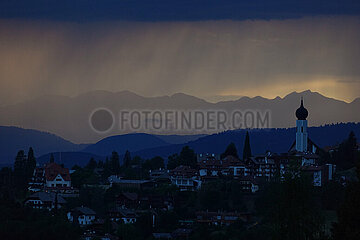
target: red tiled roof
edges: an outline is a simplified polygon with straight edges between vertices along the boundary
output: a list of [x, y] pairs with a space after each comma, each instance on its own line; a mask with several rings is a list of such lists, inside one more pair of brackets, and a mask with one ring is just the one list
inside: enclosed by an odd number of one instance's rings
[[236, 158], [230, 155], [221, 160], [205, 160], [198, 163], [199, 167], [202, 169], [224, 169], [228, 168], [232, 166], [245, 166], [245, 164], [243, 162]]
[[47, 181], [52, 181], [60, 174], [62, 178], [66, 181], [71, 181], [71, 179], [68, 168], [64, 168], [59, 165], [60, 164], [54, 163], [47, 163], [45, 167], [45, 177]]
[[194, 169], [190, 168], [189, 166], [185, 166], [181, 165], [170, 171], [170, 175], [173, 176], [185, 176], [192, 177], [198, 175], [198, 172]]
[[221, 161], [219, 160], [205, 160], [200, 162], [198, 163], [200, 164], [198, 164], [200, 168], [221, 168], [222, 166]]
[[318, 171], [323, 170], [323, 166], [303, 166], [302, 165], [301, 170], [306, 171]]

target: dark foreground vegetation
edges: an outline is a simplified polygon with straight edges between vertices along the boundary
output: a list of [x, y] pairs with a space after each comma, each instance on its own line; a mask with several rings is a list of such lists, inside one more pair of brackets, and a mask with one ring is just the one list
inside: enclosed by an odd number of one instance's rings
[[[176, 233], [181, 229], [190, 230], [184, 234], [172, 234], [173, 239], [208, 239], [212, 240], [229, 239], [262, 239], [303, 240], [342, 239], [355, 240], [360, 239], [360, 167], [360, 159], [355, 136], [351, 133], [349, 138], [342, 143], [333, 155], [324, 154], [321, 160], [336, 163], [338, 167], [336, 178], [321, 187], [314, 187], [310, 178], [301, 172], [297, 163], [293, 163], [284, 177], [276, 176], [270, 181], [261, 183], [259, 191], [254, 193], [240, 191], [239, 181], [223, 175], [214, 180], [204, 183], [198, 191], [181, 191], [174, 185], [160, 182], [151, 188], [141, 189], [126, 189], [108, 183], [108, 176], [120, 175], [127, 179], [149, 179], [149, 171], [165, 167], [164, 160], [159, 157], [147, 160], [126, 153], [122, 162], [115, 151], [105, 162], [97, 162], [91, 159], [85, 168], [74, 166], [71, 176], [73, 186], [79, 189], [78, 197], [68, 198], [65, 205], [61, 208], [56, 207], [50, 211], [45, 209], [33, 209], [23, 204], [29, 195], [27, 184], [36, 165], [36, 161], [31, 148], [26, 156], [21, 150], [15, 161], [14, 168], [1, 168], [0, 173], [0, 239], [81, 239], [88, 230], [95, 231], [98, 236], [110, 236], [114, 239], [134, 240], [139, 239], [155, 239], [154, 233]], [[116, 206], [118, 196], [125, 192], [135, 193], [139, 196], [160, 196], [172, 202], [171, 208], [158, 207], [141, 204], [135, 206], [138, 213], [136, 222], [131, 224], [119, 223], [115, 224], [109, 219], [108, 211]], [[238, 219], [230, 224], [219, 225], [213, 224], [204, 224], [198, 221], [199, 212], [225, 212], [242, 213], [249, 216], [249, 220]], [[67, 212], [78, 206], [85, 206], [94, 210], [101, 222], [91, 226], [80, 226], [76, 222], [72, 223], [68, 221]], [[168, 168], [172, 169], [181, 165], [196, 167], [196, 156], [193, 150], [185, 146], [182, 151], [169, 157]], [[236, 145], [230, 144], [223, 155], [237, 155]], [[248, 145], [242, 156], [252, 155]], [[346, 182], [341, 181], [343, 176], [350, 176]]]

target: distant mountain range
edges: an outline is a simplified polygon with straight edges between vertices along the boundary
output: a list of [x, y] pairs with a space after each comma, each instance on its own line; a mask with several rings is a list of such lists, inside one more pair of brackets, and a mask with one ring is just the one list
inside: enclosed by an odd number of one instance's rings
[[108, 137], [94, 144], [75, 144], [60, 137], [50, 133], [29, 129], [24, 129], [16, 127], [8, 127], [0, 126], [0, 166], [5, 165], [12, 164], [19, 150], [24, 150], [26, 154], [28, 150], [31, 146], [34, 150], [39, 162], [43, 163], [49, 161], [51, 153], [54, 153], [55, 160], [62, 162], [72, 162], [76, 163], [87, 162], [92, 157], [97, 160], [103, 159], [113, 151], [118, 151], [121, 155], [127, 150], [134, 152], [147, 148], [152, 148], [174, 144], [182, 144], [199, 138], [205, 135], [162, 135], [136, 134], [130, 134]]
[[[92, 156], [96, 160], [103, 160], [110, 155], [112, 151], [117, 151], [122, 156], [126, 150], [130, 151], [132, 156], [138, 155], [144, 158], [150, 158], [156, 156], [161, 156], [167, 160], [168, 155], [180, 152], [183, 146], [188, 145], [198, 153], [222, 153], [230, 142], [234, 142], [238, 148], [239, 156], [241, 156], [245, 137], [246, 130], [233, 130], [210, 135], [192, 135], [188, 136], [174, 135], [154, 135], [141, 133], [129, 134], [107, 137], [94, 144], [75, 144], [65, 140], [53, 134], [31, 130], [12, 127], [0, 127], [0, 165], [8, 165], [12, 164], [18, 150], [22, 149], [27, 151], [30, 146], [34, 148], [37, 160], [40, 164], [49, 161], [52, 152], [57, 163], [64, 163], [66, 167], [71, 167], [76, 164], [82, 166], [86, 164]], [[250, 130], [250, 141], [253, 154], [259, 154], [263, 153], [267, 150], [280, 153], [285, 152], [289, 149], [295, 138], [295, 128], [281, 129], [254, 129]], [[356, 136], [360, 139], [360, 123], [344, 123], [309, 128], [309, 137], [317, 144], [321, 147], [336, 145], [348, 137], [349, 131], [354, 131]]]
[[[183, 146], [187, 145], [194, 149], [198, 153], [214, 153], [221, 154], [226, 148], [229, 143], [234, 142], [238, 150], [239, 155], [241, 158], [244, 145], [246, 131], [249, 131], [251, 148], [253, 154], [262, 154], [269, 150], [273, 152], [280, 153], [287, 152], [295, 140], [295, 128], [280, 128], [278, 129], [272, 129], [232, 130], [206, 136], [184, 144], [176, 144], [149, 149], [140, 150], [131, 154], [134, 155], [138, 155], [144, 158], [150, 158], [157, 155], [166, 159], [169, 155], [180, 152]], [[320, 147], [333, 146], [338, 144], [348, 137], [350, 131], [354, 131], [355, 135], [360, 139], [360, 123], [348, 123], [346, 124], [335, 124], [318, 127], [312, 127], [308, 128], [309, 137]]]
[[104, 156], [105, 156], [114, 151], [121, 153], [125, 152], [127, 149], [131, 152], [135, 152], [143, 149], [160, 147], [165, 146], [169, 146], [170, 144], [159, 138], [153, 135], [141, 133], [134, 134], [128, 134], [108, 137], [94, 144], [88, 146], [82, 151]]
[[[131, 92], [126, 91], [114, 93], [103, 91], [97, 91], [91, 92], [74, 97], [68, 97], [48, 95], [28, 101], [9, 106], [4, 106], [0, 107], [0, 125], [9, 126], [15, 126], [43, 131], [50, 132], [76, 143], [94, 143], [106, 137], [116, 135], [127, 133], [126, 131], [115, 130], [104, 135], [94, 132], [91, 128], [89, 122], [89, 117], [93, 110], [100, 107], [106, 107], [115, 113], [115, 118], [119, 110], [125, 109], [129, 110], [136, 109], [156, 109], [163, 110], [167, 109], [192, 110], [211, 110], [218, 109], [227, 111], [252, 109], [255, 110], [271, 110], [271, 127], [276, 128], [285, 128], [294, 126], [295, 122], [294, 112], [298, 108], [301, 96], [304, 97], [305, 106], [309, 111], [309, 126], [319, 126], [325, 124], [343, 122], [360, 122], [360, 97], [350, 103], [326, 97], [316, 92], [312, 92], [308, 90], [300, 93], [294, 92], [289, 94], [283, 98], [277, 97], [273, 99], [268, 99], [261, 97], [242, 97], [235, 101], [224, 101], [216, 103], [211, 103], [199, 98], [180, 93], [171, 96], [151, 97], [143, 97]], [[147, 132], [151, 134], [174, 134], [178, 135], [199, 133], [200, 134], [209, 134], [217, 132], [216, 130], [212, 131], [199, 132], [185, 131], [151, 132]]]
[[18, 151], [23, 150], [27, 153], [29, 147], [33, 147], [37, 156], [39, 156], [51, 152], [60, 151], [79, 151], [87, 145], [78, 144], [78, 145], [64, 139], [53, 134], [48, 133], [35, 130], [18, 128], [16, 127], [6, 127], [0, 126], [0, 164], [6, 163], [13, 162]]
[[127, 134], [108, 137], [94, 144], [90, 145], [82, 150], [85, 152], [91, 153], [103, 156], [107, 155], [113, 151], [118, 151], [116, 152], [122, 153], [126, 151], [134, 152], [139, 151], [145, 149], [168, 146], [172, 144], [183, 144], [197, 139], [206, 135], [154, 135], [143, 133], [134, 133], [132, 134]]

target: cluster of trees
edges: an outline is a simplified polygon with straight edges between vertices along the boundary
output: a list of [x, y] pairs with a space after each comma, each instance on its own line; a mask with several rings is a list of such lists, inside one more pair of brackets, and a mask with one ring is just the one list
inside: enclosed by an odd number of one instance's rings
[[36, 166], [36, 161], [33, 150], [30, 146], [29, 152], [28, 150], [28, 155], [26, 156], [24, 151], [22, 150], [19, 151], [16, 157], [14, 165], [14, 179], [15, 187], [20, 190], [25, 190], [27, 187], [28, 180], [32, 177], [33, 172]]
[[[171, 170], [181, 165], [188, 166], [194, 168], [196, 167], [197, 163], [197, 157], [195, 151], [188, 146], [184, 146], [181, 151], [180, 154], [174, 154], [168, 157], [168, 161], [167, 168]], [[236, 145], [232, 142], [231, 142], [220, 156], [221, 160], [227, 156], [232, 156], [239, 159], [238, 151]], [[246, 133], [243, 152], [243, 159], [246, 159], [252, 156], [251, 148], [250, 143], [250, 139], [249, 132], [246, 132]]]
[[184, 146], [186, 147], [183, 147], [180, 153], [181, 154], [174, 154], [168, 157], [168, 161], [167, 168], [171, 170], [181, 165], [188, 166], [195, 168], [197, 163], [197, 158], [196, 154], [193, 149], [192, 149], [188, 146]]
[[336, 164], [338, 170], [344, 170], [349, 169], [355, 167], [357, 163], [358, 163], [360, 158], [360, 154], [357, 150], [357, 140], [355, 135], [353, 131], [351, 131], [347, 139], [340, 144], [338, 148], [334, 153], [332, 157], [332, 161]]
[[[292, 164], [290, 169], [283, 179], [275, 178], [260, 189], [259, 194], [251, 195], [239, 191], [240, 187], [238, 181], [224, 177], [204, 184], [199, 192], [182, 192], [170, 187], [159, 186], [151, 192], [170, 196], [174, 201], [174, 209], [170, 211], [161, 211], [157, 212], [155, 228], [152, 224], [152, 217], [149, 212], [141, 215], [135, 224], [122, 224], [114, 231], [106, 214], [108, 209], [114, 206], [116, 197], [122, 190], [115, 185], [107, 190], [97, 185], [102, 183], [111, 175], [122, 175], [131, 179], [141, 179], [146, 178], [149, 171], [165, 167], [164, 159], [157, 157], [145, 160], [137, 156], [133, 157], [127, 150], [121, 162], [118, 152], [113, 152], [109, 158], [104, 161], [96, 161], [92, 158], [84, 168], [74, 166], [75, 172], [71, 175], [73, 185], [81, 190], [79, 198], [68, 199], [66, 208], [70, 209], [82, 205], [90, 207], [105, 219], [103, 232], [115, 234], [122, 239], [144, 239], [151, 238], [151, 232], [170, 232], [179, 227], [179, 220], [195, 219], [195, 211], [254, 211], [257, 220], [257, 224], [250, 226], [240, 220], [231, 226], [213, 226], [195, 225], [191, 239], [319, 239], [347, 239], [351, 240], [360, 239], [360, 231], [358, 227], [360, 220], [360, 182], [354, 182], [344, 186], [335, 182], [331, 182], [320, 189], [314, 187], [309, 177], [301, 173], [297, 164]], [[55, 214], [47, 211], [37, 211], [23, 206], [23, 199], [17, 193], [26, 190], [27, 183], [37, 163], [31, 148], [26, 156], [24, 151], [19, 151], [14, 164], [14, 171], [10, 168], [0, 169], [0, 239], [19, 238], [41, 239], [45, 237], [53, 239], [77, 239], [82, 232], [79, 228], [67, 222], [64, 209]], [[341, 144], [330, 160], [339, 165], [339, 169], [347, 169], [357, 166], [358, 179], [360, 179], [360, 160], [356, 145], [356, 136], [351, 132], [349, 138]], [[180, 165], [195, 167], [197, 163], [195, 151], [186, 145], [179, 154], [170, 155], [167, 168], [172, 169]], [[338, 220], [329, 231], [325, 221], [324, 210], [337, 211]], [[246, 136], [242, 158], [245, 159], [251, 156], [250, 140], [248, 132]], [[230, 155], [238, 158], [238, 152], [234, 143], [230, 143], [221, 157]], [[254, 209], [248, 209], [249, 201], [255, 204]]]
[[[74, 175], [75, 179], [75, 186], [80, 186], [77, 183], [79, 178], [90, 180], [84, 182], [90, 184], [99, 180], [91, 174], [97, 168], [103, 169], [101, 179], [104, 180], [111, 175], [118, 175], [123, 174], [127, 178], [134, 179], [146, 177], [149, 170], [165, 168], [165, 163], [162, 157], [158, 156], [145, 160], [138, 156], [132, 158], [130, 152], [126, 151], [121, 165], [120, 157], [118, 153], [114, 151], [109, 158], [104, 161], [97, 162], [93, 159], [91, 159], [84, 169], [77, 166], [72, 167], [78, 172]], [[171, 170], [181, 165], [188, 166], [195, 168], [197, 165], [197, 156], [194, 150], [188, 146], [184, 146], [180, 152], [169, 156], [168, 158], [167, 169]], [[239, 158], [237, 149], [234, 143], [232, 141], [227, 147], [224, 153], [221, 154], [221, 159], [229, 155]], [[250, 146], [249, 133], [247, 132], [244, 145], [243, 158], [245, 159], [252, 156]]]
[[26, 190], [28, 181], [32, 176], [36, 163], [33, 149], [30, 147], [27, 156], [23, 150], [19, 151], [15, 159], [13, 170], [11, 168], [5, 167], [0, 170], [0, 239], [79, 239], [81, 232], [80, 228], [68, 222], [64, 211], [58, 212], [50, 212], [47, 210], [32, 209], [24, 206], [24, 201], [29, 194]]
[[80, 228], [68, 222], [65, 213], [54, 215], [46, 210], [37, 210], [25, 207], [21, 203], [17, 203], [13, 201], [9, 201], [4, 199], [0, 199], [0, 239], [52, 239], [56, 240], [71, 239], [79, 239], [81, 232]]
[[[334, 240], [338, 240], [342, 239], [353, 240], [360, 239], [360, 230], [359, 226], [360, 222], [360, 183], [359, 181], [353, 182], [347, 185], [345, 191], [345, 195], [341, 204], [337, 211], [338, 222], [334, 224], [333, 231], [333, 236]], [[360, 160], [358, 159], [356, 166], [357, 178], [360, 179]]]
[[128, 179], [140, 179], [147, 178], [149, 174], [149, 170], [159, 169], [165, 167], [164, 159], [158, 156], [145, 160], [138, 156], [132, 157], [129, 151], [125, 153], [121, 165], [120, 157], [118, 153], [114, 151], [109, 158], [104, 161], [100, 161], [98, 162], [91, 158], [86, 166], [82, 168], [78, 166], [74, 166], [73, 169], [76, 170], [72, 175], [71, 174], [73, 186], [78, 187], [78, 188], [85, 184], [92, 184], [105, 183], [108, 177], [112, 175], [121, 175]]
[[321, 205], [316, 193], [316, 190], [309, 176], [305, 175], [296, 170], [285, 175], [285, 179], [282, 181], [279, 179], [272, 182], [264, 188], [262, 195], [258, 199], [257, 204], [259, 215], [263, 217], [263, 224], [269, 228], [274, 239], [321, 239], [325, 236], [323, 219], [321, 213]]
[[[25, 196], [29, 179], [31, 179], [34, 170], [36, 166], [36, 161], [33, 150], [30, 146], [27, 156], [23, 150], [19, 151], [16, 156], [13, 169], [8, 167], [5, 167], [0, 170], [0, 186], [2, 190], [0, 193], [0, 196], [4, 196], [4, 194], [11, 195], [15, 195], [20, 198]], [[6, 191], [9, 190], [10, 192]]]
[[[236, 146], [232, 141], [227, 147], [225, 151], [221, 154], [220, 158], [224, 158], [227, 156], [231, 156], [235, 157], [239, 159], [238, 151], [237, 150]], [[252, 156], [251, 148], [250, 143], [250, 138], [248, 130], [246, 133], [245, 139], [243, 152], [242, 159], [245, 160], [248, 158]]]

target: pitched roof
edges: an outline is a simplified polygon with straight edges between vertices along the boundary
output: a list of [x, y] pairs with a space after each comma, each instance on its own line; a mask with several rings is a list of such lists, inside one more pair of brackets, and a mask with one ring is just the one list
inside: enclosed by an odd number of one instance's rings
[[202, 169], [221, 169], [238, 166], [245, 166], [244, 162], [240, 161], [239, 159], [229, 155], [221, 160], [215, 160], [213, 159], [200, 161], [198, 164], [201, 170]]
[[170, 175], [173, 176], [182, 176], [191, 177], [196, 176], [198, 175], [198, 171], [189, 167], [190, 166], [185, 166], [181, 165], [170, 171]]
[[58, 164], [56, 163], [49, 163], [45, 165], [45, 177], [47, 181], [52, 181], [60, 174], [62, 178], [66, 181], [71, 181], [71, 179], [68, 168], [64, 168]]
[[109, 210], [109, 213], [120, 213], [123, 217], [127, 217], [136, 218], [137, 216], [136, 212], [135, 211], [131, 209], [119, 208], [114, 208]]
[[138, 199], [138, 194], [133, 192], [125, 192], [121, 194], [126, 197], [128, 199], [134, 201]]
[[[38, 199], [42, 201], [43, 202], [55, 202], [56, 197], [56, 193], [52, 192], [48, 193], [49, 192], [37, 192], [29, 196], [28, 200], [31, 199]], [[57, 198], [58, 203], [61, 204], [66, 203], [66, 201], [62, 197], [58, 195]]]
[[75, 211], [76, 211], [84, 215], [96, 215], [96, 212], [91, 209], [87, 207], [78, 207], [72, 210]]
[[[316, 144], [309, 138], [307, 138], [307, 150], [308, 152], [312, 152], [312, 147], [315, 146], [316, 150], [319, 151], [323, 151], [323, 149], [321, 148]], [[296, 140], [294, 140], [294, 141], [290, 148], [288, 152], [296, 151]]]
[[120, 180], [113, 183], [117, 183], [130, 184], [142, 184], [152, 182], [151, 180], [141, 180], [133, 179], [135, 180], [131, 179], [120, 179]]

